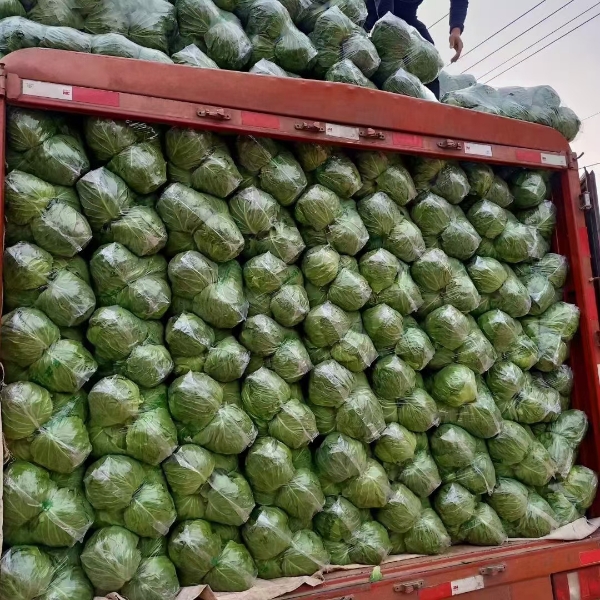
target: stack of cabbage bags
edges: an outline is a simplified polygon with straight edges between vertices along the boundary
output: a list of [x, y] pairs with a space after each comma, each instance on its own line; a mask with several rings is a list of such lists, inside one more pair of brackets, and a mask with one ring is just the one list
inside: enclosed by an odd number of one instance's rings
[[581, 122], [572, 110], [562, 105], [559, 95], [549, 86], [497, 88], [478, 84], [471, 75], [451, 76], [442, 71], [443, 61], [438, 51], [411, 26], [390, 12], [380, 18], [369, 33], [363, 29], [368, 14], [364, 0], [189, 0], [4, 0], [0, 5], [0, 57], [23, 48], [40, 47], [186, 65], [200, 68], [236, 70], [277, 77], [304, 77], [354, 85], [435, 101], [435, 97], [426, 86], [440, 76], [443, 103], [554, 127], [571, 142], [580, 130]]
[[55, 598], [87, 600], [116, 591], [129, 600], [174, 600], [181, 587], [206, 584], [218, 592], [249, 590], [256, 580], [311, 575], [330, 565], [379, 564], [391, 553], [439, 554], [455, 543], [498, 545], [510, 537], [540, 537], [583, 516], [595, 497], [596, 474], [575, 462], [587, 428], [586, 414], [569, 406], [574, 377], [568, 364], [569, 344], [578, 329], [579, 310], [561, 299], [569, 272], [565, 258], [548, 250], [556, 219], [548, 173], [345, 150], [316, 144], [285, 144], [269, 139], [12, 109], [7, 121], [6, 232], [1, 352], [6, 384], [0, 393], [4, 437], [11, 457], [4, 471], [4, 554], [0, 562], [0, 600]]

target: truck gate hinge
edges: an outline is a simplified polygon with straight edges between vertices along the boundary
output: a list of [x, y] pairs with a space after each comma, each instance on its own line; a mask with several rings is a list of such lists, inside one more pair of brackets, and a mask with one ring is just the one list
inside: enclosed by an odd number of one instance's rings
[[591, 197], [590, 193], [588, 191], [584, 191], [579, 197], [579, 208], [582, 210], [589, 210], [592, 208]]
[[198, 117], [208, 118], [216, 120], [231, 120], [231, 115], [224, 110], [226, 109], [220, 108], [216, 108], [215, 110], [205, 109], [198, 110], [197, 113]]
[[459, 141], [453, 140], [451, 139], [447, 139], [437, 143], [437, 146], [443, 149], [456, 150], [462, 150], [463, 147], [461, 142]]
[[294, 126], [296, 130], [300, 130], [318, 133], [321, 133], [325, 131], [325, 127], [318, 122], [301, 122], [303, 123], [298, 123]]
[[424, 580], [417, 580], [415, 581], [407, 582], [394, 585], [393, 590], [398, 593], [411, 594], [416, 591], [424, 587]]
[[505, 571], [506, 567], [503, 563], [498, 565], [492, 565], [480, 568], [479, 573], [484, 576], [492, 576]]

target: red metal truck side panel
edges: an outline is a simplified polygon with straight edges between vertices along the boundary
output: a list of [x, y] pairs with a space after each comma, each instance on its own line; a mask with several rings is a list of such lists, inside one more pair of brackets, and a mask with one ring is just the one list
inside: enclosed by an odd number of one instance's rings
[[3, 60], [7, 72], [17, 73], [23, 78], [170, 99], [315, 120], [401, 130], [405, 132], [544, 150], [568, 151], [568, 143], [558, 132], [550, 128], [389, 93], [349, 85], [291, 78], [280, 78], [149, 62], [47, 49], [24, 49], [6, 56]]

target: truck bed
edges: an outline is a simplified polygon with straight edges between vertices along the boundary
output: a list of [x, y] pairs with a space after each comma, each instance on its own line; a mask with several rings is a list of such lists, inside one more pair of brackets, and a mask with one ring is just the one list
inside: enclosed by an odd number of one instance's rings
[[[369, 582], [374, 567], [362, 567], [325, 573], [323, 585], [315, 588], [306, 585], [283, 597], [287, 599], [343, 600], [382, 600], [401, 599], [438, 600], [466, 593], [465, 600], [543, 600], [553, 598], [553, 574], [578, 570], [600, 560], [600, 529], [586, 539], [578, 541], [515, 541], [496, 548], [461, 545], [452, 547], [445, 555], [413, 558], [386, 562], [381, 567], [382, 580], [374, 583]], [[597, 596], [580, 596], [591, 599]], [[595, 572], [599, 567], [591, 567]]]

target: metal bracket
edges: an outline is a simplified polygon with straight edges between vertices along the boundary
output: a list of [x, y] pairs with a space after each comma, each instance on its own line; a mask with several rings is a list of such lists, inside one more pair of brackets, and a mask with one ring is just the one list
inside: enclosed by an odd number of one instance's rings
[[332, 600], [354, 600], [354, 595], [347, 595], [343, 596], [330, 599]]
[[437, 146], [443, 149], [456, 150], [462, 150], [463, 147], [461, 142], [450, 139], [447, 139], [443, 141], [437, 143]]
[[197, 111], [197, 115], [200, 117], [213, 119], [216, 120], [231, 120], [231, 115], [224, 110], [226, 109], [220, 108], [214, 109], [216, 110], [202, 109]]
[[579, 208], [582, 210], [590, 210], [592, 207], [591, 200], [591, 196], [589, 192], [585, 191], [580, 195], [579, 200]]
[[296, 130], [310, 131], [311, 132], [321, 133], [325, 131], [325, 128], [317, 122], [308, 123], [304, 122], [302, 123], [298, 123], [294, 126]]
[[415, 580], [417, 581], [408, 582], [394, 585], [393, 588], [394, 592], [407, 594], [411, 594], [416, 591], [424, 587], [424, 580]]
[[359, 130], [359, 136], [362, 137], [372, 139], [378, 139], [385, 140], [385, 134], [381, 131], [370, 128], [363, 130]]
[[484, 576], [493, 576], [503, 572], [506, 570], [506, 566], [503, 563], [498, 565], [494, 565], [483, 567], [479, 570], [480, 574]]

